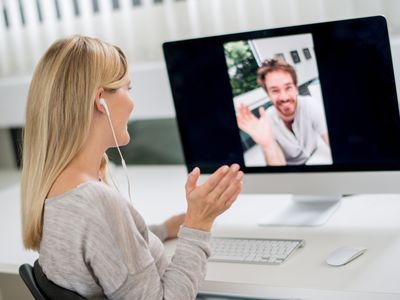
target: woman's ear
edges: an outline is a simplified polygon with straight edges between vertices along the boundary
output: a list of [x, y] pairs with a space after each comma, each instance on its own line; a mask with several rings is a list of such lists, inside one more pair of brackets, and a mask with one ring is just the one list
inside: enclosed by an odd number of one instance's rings
[[100, 112], [104, 114], [106, 114], [106, 112], [104, 106], [100, 104], [100, 100], [103, 96], [104, 92], [104, 90], [103, 88], [99, 88], [96, 92], [95, 101], [95, 109]]

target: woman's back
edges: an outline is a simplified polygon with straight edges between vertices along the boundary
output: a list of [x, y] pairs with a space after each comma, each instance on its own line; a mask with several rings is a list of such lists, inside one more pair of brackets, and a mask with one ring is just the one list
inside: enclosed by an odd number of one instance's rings
[[168, 262], [161, 241], [149, 231], [142, 217], [127, 201], [111, 188], [102, 183], [94, 181], [89, 181], [63, 194], [46, 200], [44, 215], [43, 236], [40, 247], [40, 256], [39, 261], [47, 277], [57, 284], [87, 297], [111, 296], [126, 280], [129, 274], [140, 274], [147, 267], [155, 262], [160, 273], [163, 273]]

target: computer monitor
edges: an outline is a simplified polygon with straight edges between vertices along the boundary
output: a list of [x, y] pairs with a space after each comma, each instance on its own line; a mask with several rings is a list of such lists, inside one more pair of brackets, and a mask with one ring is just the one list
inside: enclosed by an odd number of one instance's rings
[[345, 194], [368, 193], [400, 193], [400, 118], [386, 20], [381, 16], [370, 17], [191, 39], [164, 43], [163, 47], [185, 159], [188, 171], [197, 166], [205, 173], [210, 174], [223, 164], [239, 163], [246, 174], [244, 178], [244, 193], [293, 194], [308, 201], [296, 201], [290, 209], [268, 223], [294, 225], [316, 225], [324, 223], [336, 208], [339, 199]]

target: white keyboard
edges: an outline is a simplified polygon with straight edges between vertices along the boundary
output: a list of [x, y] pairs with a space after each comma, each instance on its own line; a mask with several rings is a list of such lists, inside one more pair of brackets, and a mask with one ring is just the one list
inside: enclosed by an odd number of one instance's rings
[[237, 238], [214, 237], [210, 241], [211, 247], [211, 255], [208, 261], [221, 262], [250, 263], [259, 264], [264, 264], [277, 265], [283, 263], [287, 258], [291, 254], [297, 249], [304, 246], [304, 240], [265, 239]]

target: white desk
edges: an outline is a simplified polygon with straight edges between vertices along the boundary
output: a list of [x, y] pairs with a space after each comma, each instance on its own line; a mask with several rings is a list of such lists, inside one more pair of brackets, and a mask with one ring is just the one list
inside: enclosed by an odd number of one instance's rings
[[[358, 196], [345, 198], [338, 210], [325, 226], [310, 228], [272, 227], [258, 227], [255, 222], [269, 212], [288, 203], [288, 197], [280, 195], [258, 196], [242, 195], [227, 213], [218, 219], [213, 229], [213, 235], [231, 236], [285, 238], [300, 238], [306, 240], [306, 246], [299, 250], [282, 265], [275, 266], [217, 263], [209, 263], [207, 277], [200, 290], [204, 291], [243, 294], [251, 296], [318, 299], [400, 299], [399, 271], [400, 267], [400, 195], [380, 195]], [[148, 223], [156, 223], [164, 220], [172, 214], [184, 211], [186, 207], [184, 195], [184, 184], [186, 180], [186, 169], [182, 166], [158, 167], [140, 167], [130, 167], [133, 201]], [[26, 261], [32, 263], [37, 257], [36, 253], [23, 250], [20, 234], [20, 212], [18, 174], [14, 172], [0, 172], [0, 273], [17, 273], [18, 266]], [[344, 245], [364, 245], [369, 249], [364, 255], [346, 266], [335, 268], [324, 264], [325, 257], [337, 247]], [[126, 191], [126, 185], [122, 171], [118, 169], [113, 172], [122, 191]], [[168, 253], [173, 253], [174, 241], [165, 243]]]

